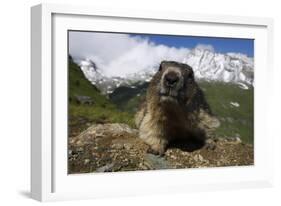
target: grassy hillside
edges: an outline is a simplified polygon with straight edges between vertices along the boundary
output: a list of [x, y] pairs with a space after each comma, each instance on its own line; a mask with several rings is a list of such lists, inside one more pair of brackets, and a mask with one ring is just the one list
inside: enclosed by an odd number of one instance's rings
[[[217, 82], [200, 82], [199, 85], [203, 90], [214, 114], [218, 116], [221, 122], [221, 126], [216, 131], [219, 136], [224, 137], [226, 136], [230, 137], [239, 136], [245, 142], [249, 143], [253, 143], [253, 134], [254, 102], [254, 91], [253, 86], [247, 90], [241, 89], [238, 85], [234, 84]], [[232, 105], [231, 102], [237, 103], [240, 105], [236, 107]]]
[[[69, 85], [68, 89], [69, 95], [69, 126], [72, 127], [79, 126], [81, 130], [84, 129], [86, 122], [96, 123], [115, 122], [119, 122], [126, 123], [133, 126], [133, 114], [127, 112], [121, 111], [105, 96], [101, 94], [99, 90], [86, 79], [83, 73], [77, 64], [73, 62], [72, 58], [69, 56]], [[86, 105], [77, 103], [76, 96], [86, 96], [90, 97], [93, 102], [93, 105]]]
[[69, 85], [69, 97], [70, 103], [73, 103], [76, 95], [83, 96], [87, 96], [91, 97], [94, 101], [96, 105], [100, 106], [103, 105], [111, 107], [113, 106], [106, 98], [105, 96], [101, 95], [99, 90], [86, 79], [83, 73], [77, 64], [72, 61], [71, 56], [69, 59]]

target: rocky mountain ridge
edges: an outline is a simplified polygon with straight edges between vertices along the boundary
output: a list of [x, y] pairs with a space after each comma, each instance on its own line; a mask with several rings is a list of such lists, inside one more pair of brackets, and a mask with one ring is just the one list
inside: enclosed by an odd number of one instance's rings
[[[190, 65], [193, 69], [195, 73], [195, 77], [199, 80], [202, 79], [208, 81], [213, 81], [230, 82], [239, 84], [242, 88], [247, 89], [249, 85], [253, 86], [254, 82], [254, 59], [243, 54], [235, 53], [227, 53], [225, 54], [217, 53], [210, 49], [197, 47], [189, 51], [181, 61], [181, 62]], [[89, 59], [77, 60], [75, 61], [80, 67], [86, 77], [92, 84], [97, 86], [101, 90], [103, 94], [110, 94], [117, 88], [121, 86], [136, 87], [146, 82], [149, 82], [158, 69], [160, 62], [156, 62], [148, 68], [138, 69], [136, 73], [130, 73], [125, 76], [111, 76], [105, 75], [102, 69], [98, 67], [93, 60]]]

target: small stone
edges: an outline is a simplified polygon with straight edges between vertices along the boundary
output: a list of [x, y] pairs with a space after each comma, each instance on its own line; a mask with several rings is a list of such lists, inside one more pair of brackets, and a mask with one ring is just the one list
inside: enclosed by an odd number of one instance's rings
[[76, 143], [75, 142], [75, 139], [73, 138], [71, 139], [70, 139], [69, 143], [72, 144]]
[[241, 137], [236, 136], [235, 139], [235, 140], [237, 143], [241, 143], [243, 141], [239, 138]]
[[215, 150], [216, 146], [216, 142], [214, 140], [210, 139], [208, 139], [205, 144], [205, 148], [208, 150]]
[[170, 155], [170, 158], [175, 159], [176, 159], [176, 156], [174, 155]]
[[82, 144], [83, 144], [81, 140], [77, 140], [79, 141], [76, 141], [76, 145], [78, 146], [82, 146]]
[[201, 162], [205, 159], [199, 154], [198, 154], [194, 156], [194, 160], [198, 162]]
[[157, 169], [166, 169], [171, 168], [171, 166], [168, 161], [163, 158], [164, 157], [159, 157], [158, 155], [148, 154], [147, 153], [144, 157], [146, 165], [149, 165], [150, 168]]
[[83, 152], [83, 148], [82, 147], [78, 147], [80, 148], [77, 148], [77, 152]]
[[112, 145], [112, 149], [113, 148], [118, 150], [123, 149], [124, 146], [123, 145], [119, 143], [116, 143]]
[[142, 163], [140, 163], [139, 166], [140, 169], [145, 170], [149, 169], [147, 166]]
[[238, 144], [242, 143], [242, 141], [240, 137], [239, 136], [239, 135], [232, 137], [228, 137], [226, 138], [228, 142], [229, 142], [233, 144]]
[[89, 163], [90, 161], [90, 159], [85, 159], [84, 162], [85, 165]]
[[124, 147], [126, 150], [130, 150], [132, 148], [132, 144], [128, 143], [126, 143], [125, 145], [124, 143]]
[[99, 172], [110, 172], [112, 169], [114, 165], [114, 163], [109, 163], [111, 164], [108, 164], [99, 168], [98, 167], [96, 171]]

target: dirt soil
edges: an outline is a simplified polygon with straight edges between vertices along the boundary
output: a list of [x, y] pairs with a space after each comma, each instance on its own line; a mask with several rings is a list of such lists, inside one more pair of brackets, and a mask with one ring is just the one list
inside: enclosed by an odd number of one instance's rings
[[69, 131], [76, 131], [71, 132], [68, 143], [68, 170], [69, 174], [79, 173], [100, 172], [132, 171], [139, 170], [173, 169], [180, 168], [191, 168], [214, 167], [231, 166], [254, 165], [254, 153], [252, 145], [243, 143], [239, 138], [226, 138], [212, 137], [212, 147], [208, 147], [192, 142], [176, 142], [171, 144], [163, 156], [152, 155], [148, 151], [148, 146], [142, 140], [138, 138], [138, 130], [130, 128], [127, 124], [93, 124], [84, 131], [77, 135], [77, 130], [73, 129]]

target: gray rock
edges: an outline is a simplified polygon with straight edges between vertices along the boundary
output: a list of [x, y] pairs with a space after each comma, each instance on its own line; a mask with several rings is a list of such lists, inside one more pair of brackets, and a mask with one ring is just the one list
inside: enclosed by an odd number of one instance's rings
[[77, 152], [81, 153], [82, 151], [83, 153], [83, 149], [84, 148], [81, 147], [77, 148]]
[[129, 143], [125, 143], [127, 144], [124, 144], [124, 148], [127, 150], [130, 150], [131, 149], [133, 145]]
[[198, 154], [194, 156], [194, 160], [197, 162], [201, 162], [205, 160], [204, 159], [200, 154]]
[[213, 139], [207, 139], [205, 143], [205, 148], [209, 150], [215, 150], [216, 146], [216, 141]]
[[242, 143], [242, 141], [240, 137], [239, 138], [239, 134], [237, 135], [236, 133], [236, 136], [232, 137], [228, 137], [225, 139], [229, 142], [237, 144]]
[[84, 162], [85, 165], [89, 163], [90, 161], [90, 159], [85, 159]]
[[75, 97], [77, 104], [81, 104], [90, 105], [94, 104], [94, 102], [91, 97], [87, 96], [82, 96], [76, 95]]
[[152, 169], [166, 169], [171, 168], [171, 166], [167, 160], [166, 161], [164, 157], [162, 157], [152, 154], [149, 153], [144, 156], [144, 159], [147, 164], [146, 165], [150, 167]]
[[87, 129], [78, 136], [76, 137], [77, 141], [76, 144], [79, 145], [84, 145], [82, 144], [86, 141], [85, 140], [93, 138], [100, 138], [104, 137], [108, 135], [108, 133], [114, 134], [115, 136], [122, 135], [125, 133], [137, 136], [138, 130], [130, 128], [127, 124], [113, 123], [109, 123], [111, 124], [94, 124]]
[[96, 172], [108, 172], [112, 171], [113, 166], [114, 168], [114, 163], [109, 163], [111, 164], [106, 164], [106, 165], [96, 169]]
[[240, 137], [236, 136], [235, 139], [236, 142], [238, 143], [242, 143], [242, 141]]
[[124, 145], [120, 143], [116, 143], [112, 145], [112, 148], [118, 150], [120, 150], [124, 148]]

